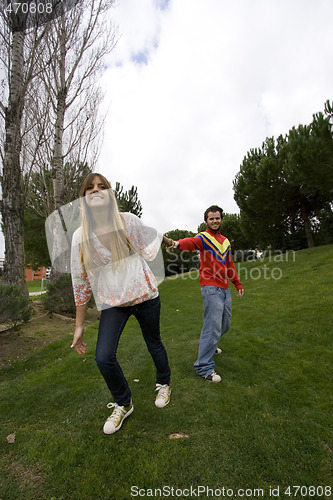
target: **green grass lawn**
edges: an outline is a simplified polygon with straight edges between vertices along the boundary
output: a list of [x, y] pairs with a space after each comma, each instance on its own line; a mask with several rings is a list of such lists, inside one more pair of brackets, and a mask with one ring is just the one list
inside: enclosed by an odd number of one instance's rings
[[46, 290], [47, 280], [45, 279], [43, 280], [35, 280], [27, 282], [27, 285], [29, 293], [35, 292], [39, 292], [43, 290], [45, 291]]
[[[222, 377], [222, 384], [212, 384], [197, 376], [192, 367], [196, 358], [203, 311], [199, 282], [189, 275], [165, 281], [160, 287], [162, 306], [161, 329], [172, 369], [172, 401], [165, 409], [154, 408], [154, 374], [153, 365], [136, 322], [131, 319], [127, 325], [119, 346], [119, 360], [131, 386], [135, 410], [117, 434], [105, 436], [101, 429], [110, 411], [105, 406], [110, 401], [106, 387], [95, 365], [94, 352], [97, 324], [86, 329], [87, 354], [80, 358], [70, 347], [71, 335], [1, 370], [0, 402], [2, 419], [0, 447], [0, 500], [57, 499], [80, 499], [183, 498], [187, 497], [214, 498], [333, 498], [332, 463], [332, 329], [333, 246], [325, 246], [279, 257], [239, 264], [240, 276], [247, 294], [238, 300], [233, 289], [233, 318], [231, 330], [219, 342], [224, 354], [216, 357], [216, 370]], [[168, 439], [171, 433], [183, 433], [189, 436], [182, 439]], [[6, 437], [14, 432], [15, 443], [7, 443]], [[197, 487], [210, 488], [204, 492]]]

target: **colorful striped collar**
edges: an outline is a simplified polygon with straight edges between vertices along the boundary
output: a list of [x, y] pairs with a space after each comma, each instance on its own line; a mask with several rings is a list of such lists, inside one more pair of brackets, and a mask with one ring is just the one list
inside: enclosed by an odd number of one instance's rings
[[223, 242], [224, 243], [220, 243], [208, 230], [203, 232], [196, 235], [202, 240], [204, 249], [212, 253], [216, 259], [224, 264], [226, 263], [227, 257], [230, 250], [230, 242], [226, 237]]

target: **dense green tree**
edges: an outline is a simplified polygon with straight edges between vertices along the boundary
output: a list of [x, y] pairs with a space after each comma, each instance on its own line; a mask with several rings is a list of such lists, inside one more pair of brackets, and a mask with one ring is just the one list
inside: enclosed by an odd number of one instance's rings
[[200, 223], [197, 229], [197, 233], [199, 233], [204, 231], [208, 228], [207, 227], [205, 222], [201, 222], [203, 223]]
[[204, 231], [208, 228], [207, 227], [205, 222], [201, 222], [203, 223], [200, 223], [197, 229], [197, 233], [199, 233]]
[[234, 197], [240, 209], [240, 224], [245, 237], [251, 242], [251, 246], [265, 247], [269, 245], [280, 249], [288, 227], [288, 217], [283, 199], [283, 194], [286, 187], [286, 182], [281, 175], [282, 169], [279, 153], [284, 148], [285, 140], [280, 136], [276, 142], [274, 138], [267, 138], [260, 148], [252, 149], [248, 152], [234, 181]]
[[289, 132], [283, 167], [283, 172], [289, 188], [288, 193], [289, 197], [285, 200], [290, 212], [295, 217], [300, 216], [303, 222], [308, 247], [314, 246], [313, 231], [317, 222], [316, 216], [333, 198], [333, 141], [330, 118], [319, 113], [314, 115], [312, 123], [306, 126], [301, 125], [297, 128], [293, 127]]
[[314, 245], [313, 234], [320, 226], [320, 217], [324, 217], [323, 210], [333, 199], [333, 140], [331, 120], [332, 110], [328, 103], [324, 113], [314, 115], [311, 125], [293, 127], [285, 137], [280, 136], [277, 140], [268, 137], [260, 149], [253, 149], [248, 152], [234, 181], [234, 197], [241, 210], [241, 224], [245, 234], [257, 246], [265, 247], [269, 245], [280, 249], [310, 247]]
[[26, 207], [24, 215], [24, 237], [25, 259], [27, 266], [31, 267], [36, 270], [40, 267], [50, 267], [51, 263], [46, 240], [45, 227], [45, 219], [32, 209], [30, 207]]
[[123, 186], [121, 186], [119, 182], [116, 182], [116, 186], [114, 192], [118, 202], [119, 208], [122, 212], [131, 212], [141, 218], [142, 212], [142, 206], [140, 201], [138, 195], [137, 187], [133, 186], [127, 191], [123, 191]]
[[241, 219], [239, 214], [234, 214], [224, 213], [223, 220], [221, 228], [221, 233], [228, 238], [231, 244], [232, 251], [248, 249], [254, 247], [253, 242], [249, 241], [245, 236], [242, 229], [241, 223]]

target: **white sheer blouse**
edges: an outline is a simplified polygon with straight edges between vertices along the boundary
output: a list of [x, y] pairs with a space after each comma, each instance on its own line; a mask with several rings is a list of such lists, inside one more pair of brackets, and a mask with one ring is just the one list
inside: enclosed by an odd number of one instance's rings
[[145, 225], [136, 215], [129, 213], [121, 213], [125, 223], [127, 236], [135, 252], [127, 257], [117, 266], [112, 266], [112, 256], [110, 250], [103, 245], [95, 234], [92, 234], [91, 242], [93, 249], [92, 261], [94, 271], [87, 274], [82, 266], [80, 254], [81, 236], [81, 226], [73, 234], [71, 249], [71, 272], [75, 304], [79, 306], [87, 303], [93, 293], [98, 310], [107, 307], [135, 305], [158, 296], [158, 285], [164, 278], [164, 266], [161, 248], [162, 235], [152, 228]]

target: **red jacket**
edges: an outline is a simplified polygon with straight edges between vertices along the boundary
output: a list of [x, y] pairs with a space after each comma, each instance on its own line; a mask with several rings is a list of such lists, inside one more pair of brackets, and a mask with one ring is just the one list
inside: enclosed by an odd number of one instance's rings
[[190, 237], [179, 240], [179, 249], [189, 251], [199, 250], [201, 263], [199, 273], [199, 278], [201, 286], [215, 286], [224, 289], [229, 287], [230, 280], [238, 290], [242, 288], [232, 257], [231, 249], [229, 240], [218, 232], [208, 229], [194, 237]]

